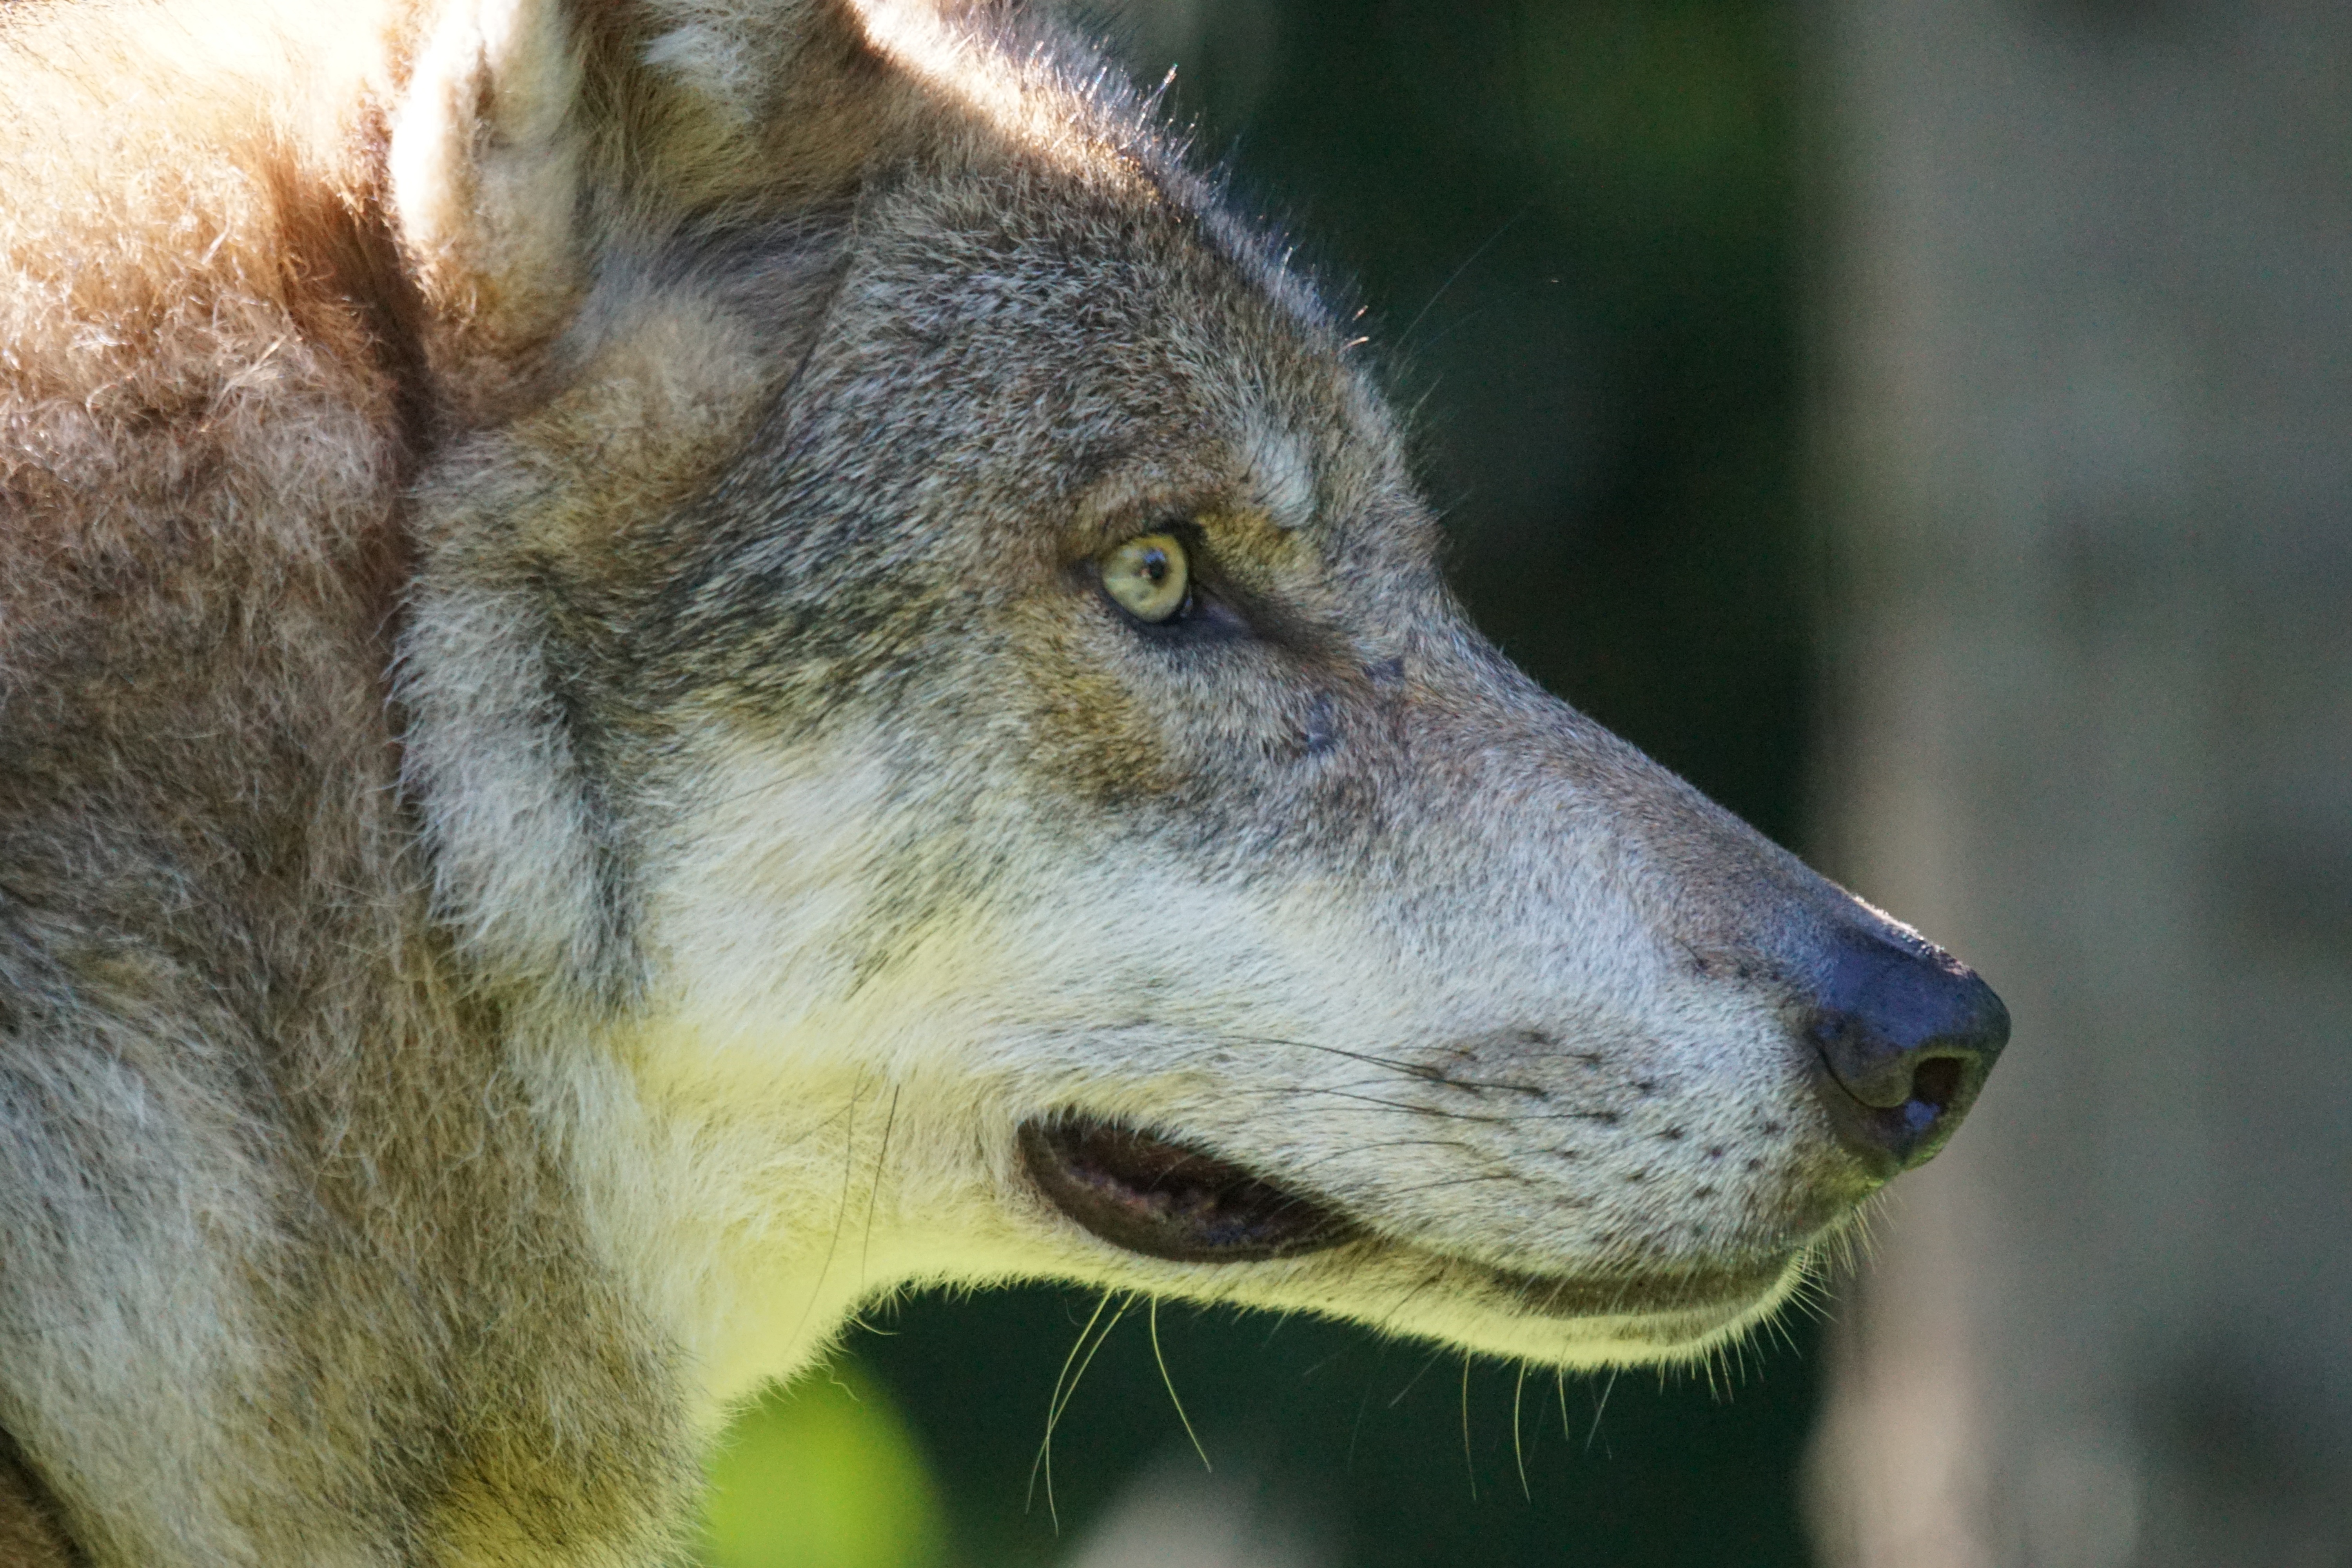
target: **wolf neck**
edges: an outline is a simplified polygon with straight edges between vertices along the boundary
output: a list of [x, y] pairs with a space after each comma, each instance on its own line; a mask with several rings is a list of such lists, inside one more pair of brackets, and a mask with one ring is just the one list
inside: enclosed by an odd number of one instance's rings
[[715, 1428], [730, 1405], [772, 1380], [795, 1374], [829, 1352], [858, 1307], [916, 1274], [918, 1255], [936, 1265], [936, 1254], [899, 1231], [892, 1158], [921, 1115], [871, 1073], [794, 1076], [786, 1105], [771, 1094], [754, 1110], [722, 1080], [650, 1078], [643, 1068], [656, 1042], [638, 1023], [583, 1041], [577, 1036], [521, 1046], [516, 1053], [542, 1119], [573, 1173], [589, 1234], [618, 1279], [682, 1353], [685, 1392], [698, 1426]]

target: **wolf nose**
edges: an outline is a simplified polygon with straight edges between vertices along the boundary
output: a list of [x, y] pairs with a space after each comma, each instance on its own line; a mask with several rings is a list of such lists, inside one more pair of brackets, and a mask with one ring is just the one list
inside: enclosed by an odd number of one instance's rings
[[1974, 972], [1928, 944], [1867, 931], [1840, 931], [1804, 1028], [1826, 1071], [1820, 1089], [1840, 1142], [1882, 1178], [1922, 1164], [1943, 1145], [1975, 1099], [2011, 1032], [2007, 1008]]

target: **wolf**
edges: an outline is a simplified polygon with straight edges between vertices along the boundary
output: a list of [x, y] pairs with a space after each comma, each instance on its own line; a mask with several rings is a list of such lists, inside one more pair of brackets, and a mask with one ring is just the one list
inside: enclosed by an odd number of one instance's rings
[[2001, 1004], [1967, 967], [1833, 886], [1511, 668], [1450, 600], [1377, 362], [1139, 97], [1048, 22], [1005, 7], [868, 0], [116, 0], [10, 7], [0, 35], [0, 1551], [21, 1563], [593, 1566], [673, 1562], [693, 1518], [700, 1452], [733, 1403], [820, 1356], [858, 1305], [909, 1285], [1050, 1278], [1145, 1296], [1313, 1312], [1538, 1364], [1591, 1368], [1701, 1353], [1769, 1314], [1866, 1194], [1948, 1139], [2008, 1037]]

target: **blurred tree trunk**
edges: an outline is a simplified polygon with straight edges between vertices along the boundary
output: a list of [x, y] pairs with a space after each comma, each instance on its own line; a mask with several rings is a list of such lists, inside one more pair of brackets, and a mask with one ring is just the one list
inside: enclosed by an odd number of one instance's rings
[[2017, 1035], [1978, 1110], [1941, 1160], [1890, 1194], [1873, 1264], [1845, 1294], [1830, 1396], [1812, 1456], [1811, 1508], [1824, 1560], [1837, 1568], [2352, 1563], [2352, 5], [2331, 0], [1822, 0], [1813, 13], [1824, 271], [1817, 295], [1829, 501], [1841, 584], [1823, 835], [1832, 868], [1978, 965], [2011, 1005]]

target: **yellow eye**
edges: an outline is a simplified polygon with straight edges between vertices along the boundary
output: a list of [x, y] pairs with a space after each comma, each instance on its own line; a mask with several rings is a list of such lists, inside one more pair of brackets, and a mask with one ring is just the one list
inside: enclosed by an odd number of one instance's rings
[[1117, 545], [1101, 557], [1101, 575], [1105, 589], [1117, 604], [1141, 621], [1156, 623], [1170, 620], [1186, 605], [1189, 590], [1189, 570], [1185, 551], [1177, 539], [1165, 534], [1145, 534]]

